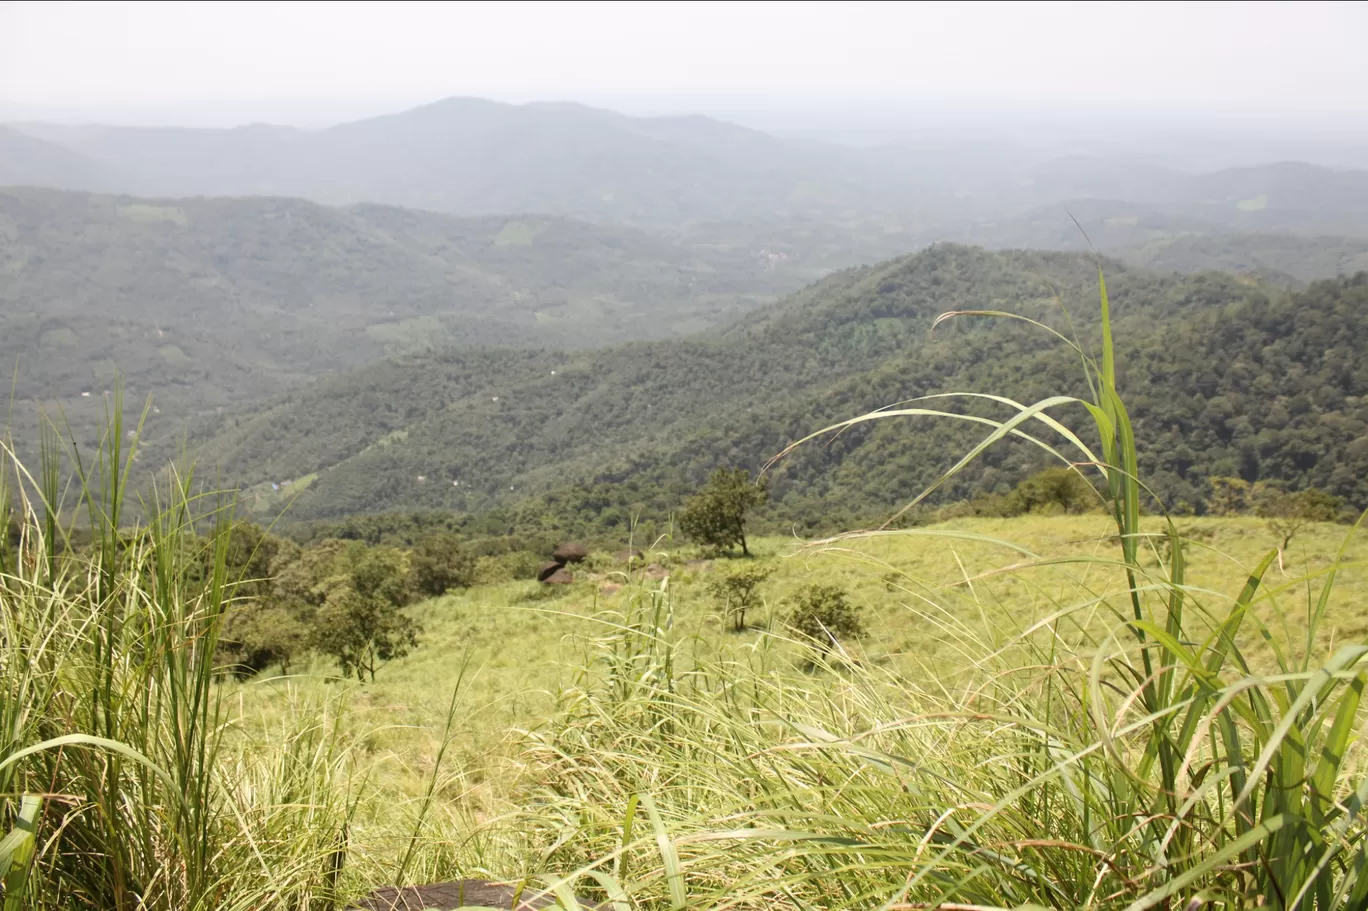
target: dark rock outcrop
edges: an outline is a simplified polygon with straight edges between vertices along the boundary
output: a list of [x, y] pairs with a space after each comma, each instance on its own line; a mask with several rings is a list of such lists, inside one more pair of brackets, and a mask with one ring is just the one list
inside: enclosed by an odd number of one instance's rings
[[541, 580], [544, 584], [551, 585], [564, 585], [573, 583], [574, 578], [571, 572], [561, 565], [554, 573]]
[[537, 576], [539, 582], [547, 582], [550, 577], [556, 573], [564, 569], [564, 564], [559, 561], [552, 561], [544, 564], [540, 567]]
[[564, 564], [581, 562], [589, 555], [586, 547], [577, 543], [565, 543], [555, 548], [552, 554], [552, 559]]
[[[516, 911], [537, 911], [562, 907], [553, 895], [543, 895], [538, 887], [530, 885], [521, 886], [497, 883], [481, 880], [462, 880], [401, 888], [383, 887], [375, 890], [366, 898], [352, 907], [350, 911], [445, 911], [465, 907], [475, 907]], [[607, 907], [578, 898], [579, 906], [587, 911], [602, 911]]]

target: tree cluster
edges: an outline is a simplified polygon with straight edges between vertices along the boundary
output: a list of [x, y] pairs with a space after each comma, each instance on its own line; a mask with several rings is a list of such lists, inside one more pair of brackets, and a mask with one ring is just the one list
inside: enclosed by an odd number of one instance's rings
[[379, 663], [406, 655], [417, 643], [422, 628], [403, 609], [415, 601], [474, 583], [476, 561], [454, 536], [437, 534], [420, 540], [412, 550], [328, 538], [305, 547], [268, 535], [255, 525], [239, 522], [229, 532], [226, 564], [231, 587], [231, 606], [220, 642], [224, 664], [241, 672], [258, 671], [273, 665], [287, 666], [311, 650], [334, 660], [344, 675], [373, 680]]

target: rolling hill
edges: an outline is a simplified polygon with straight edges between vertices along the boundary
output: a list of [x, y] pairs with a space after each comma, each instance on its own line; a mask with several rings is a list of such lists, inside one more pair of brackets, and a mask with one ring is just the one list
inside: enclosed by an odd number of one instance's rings
[[18, 399], [60, 404], [75, 422], [88, 426], [104, 413], [100, 394], [120, 371], [134, 401], [154, 392], [167, 431], [187, 416], [244, 403], [324, 373], [361, 365], [391, 353], [451, 344], [570, 348], [678, 335], [719, 323], [816, 277], [794, 261], [774, 261], [765, 251], [732, 247], [686, 248], [632, 229], [598, 226], [551, 216], [464, 218], [371, 205], [337, 209], [299, 200], [268, 198], [152, 199], [28, 189], [0, 190], [0, 359], [8, 373], [18, 360]]
[[314, 131], [259, 125], [224, 130], [120, 127], [38, 127], [38, 133], [120, 174], [127, 192], [149, 195], [290, 195], [336, 204], [374, 202], [474, 215], [530, 211], [633, 224], [672, 225], [700, 218], [877, 207], [877, 192], [850, 179], [833, 180], [850, 154], [836, 147], [793, 142], [704, 117], [636, 118], [574, 104], [551, 103], [508, 105], [475, 98], [450, 98], [415, 109]]
[[[521, 505], [533, 515], [579, 514], [612, 526], [639, 511], [661, 515], [719, 464], [757, 468], [789, 442], [831, 422], [918, 395], [953, 390], [1004, 392], [1023, 401], [1080, 388], [1077, 361], [1047, 335], [1006, 321], [964, 319], [929, 334], [935, 315], [949, 309], [1011, 309], [1068, 329], [1051, 289], [1060, 292], [1084, 338], [1095, 326], [1095, 262], [1083, 255], [987, 251], [941, 244], [914, 256], [837, 274], [722, 331], [666, 343], [639, 343], [586, 352], [447, 351], [386, 361], [300, 389], [264, 409], [224, 415], [197, 447], [201, 461], [248, 488], [262, 510], [281, 505], [268, 486], [289, 481], [297, 520], [396, 510], [451, 509], [472, 512]], [[1359, 404], [1368, 382], [1353, 353], [1368, 343], [1368, 276], [1322, 283], [1294, 296], [1229, 275], [1163, 276], [1106, 263], [1134, 416], [1157, 491], [1170, 502], [1201, 506], [1207, 476], [1237, 474], [1326, 487], [1360, 505], [1368, 501], [1362, 438], [1368, 415]], [[888, 420], [803, 448], [775, 470], [773, 518], [812, 525], [843, 522], [891, 509], [935, 478], [969, 439], [961, 425]], [[1036, 452], [1004, 445], [947, 488], [949, 498], [1006, 488], [1042, 463]]]

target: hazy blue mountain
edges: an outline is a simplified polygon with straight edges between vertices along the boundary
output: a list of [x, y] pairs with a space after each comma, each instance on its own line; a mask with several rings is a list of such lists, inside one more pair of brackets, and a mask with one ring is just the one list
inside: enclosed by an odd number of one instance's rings
[[[1069, 200], [1112, 199], [1152, 208], [1165, 215], [1244, 231], [1368, 235], [1368, 173], [1286, 162], [1195, 174], [1119, 154], [1050, 156], [1030, 147], [1002, 142], [950, 142], [940, 137], [864, 148], [770, 134], [705, 117], [633, 117], [571, 103], [502, 104], [474, 98], [451, 98], [414, 109], [315, 131], [258, 125], [226, 130], [81, 126], [22, 125], [31, 137], [61, 144], [101, 169], [108, 188], [141, 195], [292, 195], [332, 204], [371, 202], [471, 215], [535, 212], [637, 226], [689, 240], [718, 227], [733, 234], [754, 227], [747, 243], [804, 242], [787, 234], [789, 223], [818, 224], [844, 252], [832, 265], [868, 262], [950, 236], [972, 237], [968, 229]], [[31, 183], [10, 160], [22, 157], [0, 146], [0, 168], [16, 174], [13, 183]], [[42, 181], [65, 186], [60, 170]], [[1022, 242], [1040, 247], [1048, 241], [1027, 235]], [[66, 179], [74, 186], [87, 179], [77, 173]]]
[[45, 140], [0, 124], [0, 186], [28, 186], [90, 190], [107, 189], [118, 182], [109, 168], [59, 143]]

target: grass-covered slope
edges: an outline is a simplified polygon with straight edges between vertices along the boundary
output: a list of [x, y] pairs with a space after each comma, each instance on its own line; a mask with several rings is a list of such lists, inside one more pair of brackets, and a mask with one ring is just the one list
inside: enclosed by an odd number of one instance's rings
[[[1084, 255], [989, 252], [943, 245], [904, 259], [832, 277], [721, 332], [689, 340], [621, 346], [583, 353], [446, 352], [386, 362], [294, 393], [266, 410], [226, 416], [200, 455], [230, 478], [249, 484], [316, 476], [291, 507], [295, 518], [428, 508], [482, 510], [550, 492], [580, 514], [606, 512], [623, 522], [634, 508], [661, 514], [720, 464], [758, 468], [787, 444], [849, 414], [944, 390], [1020, 389], [1021, 401], [1071, 379], [1077, 361], [1059, 341], [1024, 324], [963, 317], [930, 332], [935, 317], [946, 310], [1013, 309], [1071, 331], [1053, 293], [1074, 306], [1074, 326], [1088, 344], [1095, 326], [1083, 300], [1095, 265]], [[1294, 296], [1226, 275], [1158, 276], [1109, 267], [1135, 417], [1154, 488], [1172, 504], [1201, 505], [1213, 474], [1323, 486], [1358, 504], [1368, 496], [1358, 481], [1365, 378], [1352, 353], [1368, 343], [1364, 279], [1322, 283]], [[970, 437], [966, 428], [941, 422], [890, 422], [852, 430], [802, 450], [775, 468], [773, 517], [786, 521], [878, 513], [921, 490]], [[949, 485], [950, 497], [1007, 488], [1039, 463], [1031, 453], [1004, 445]]]

